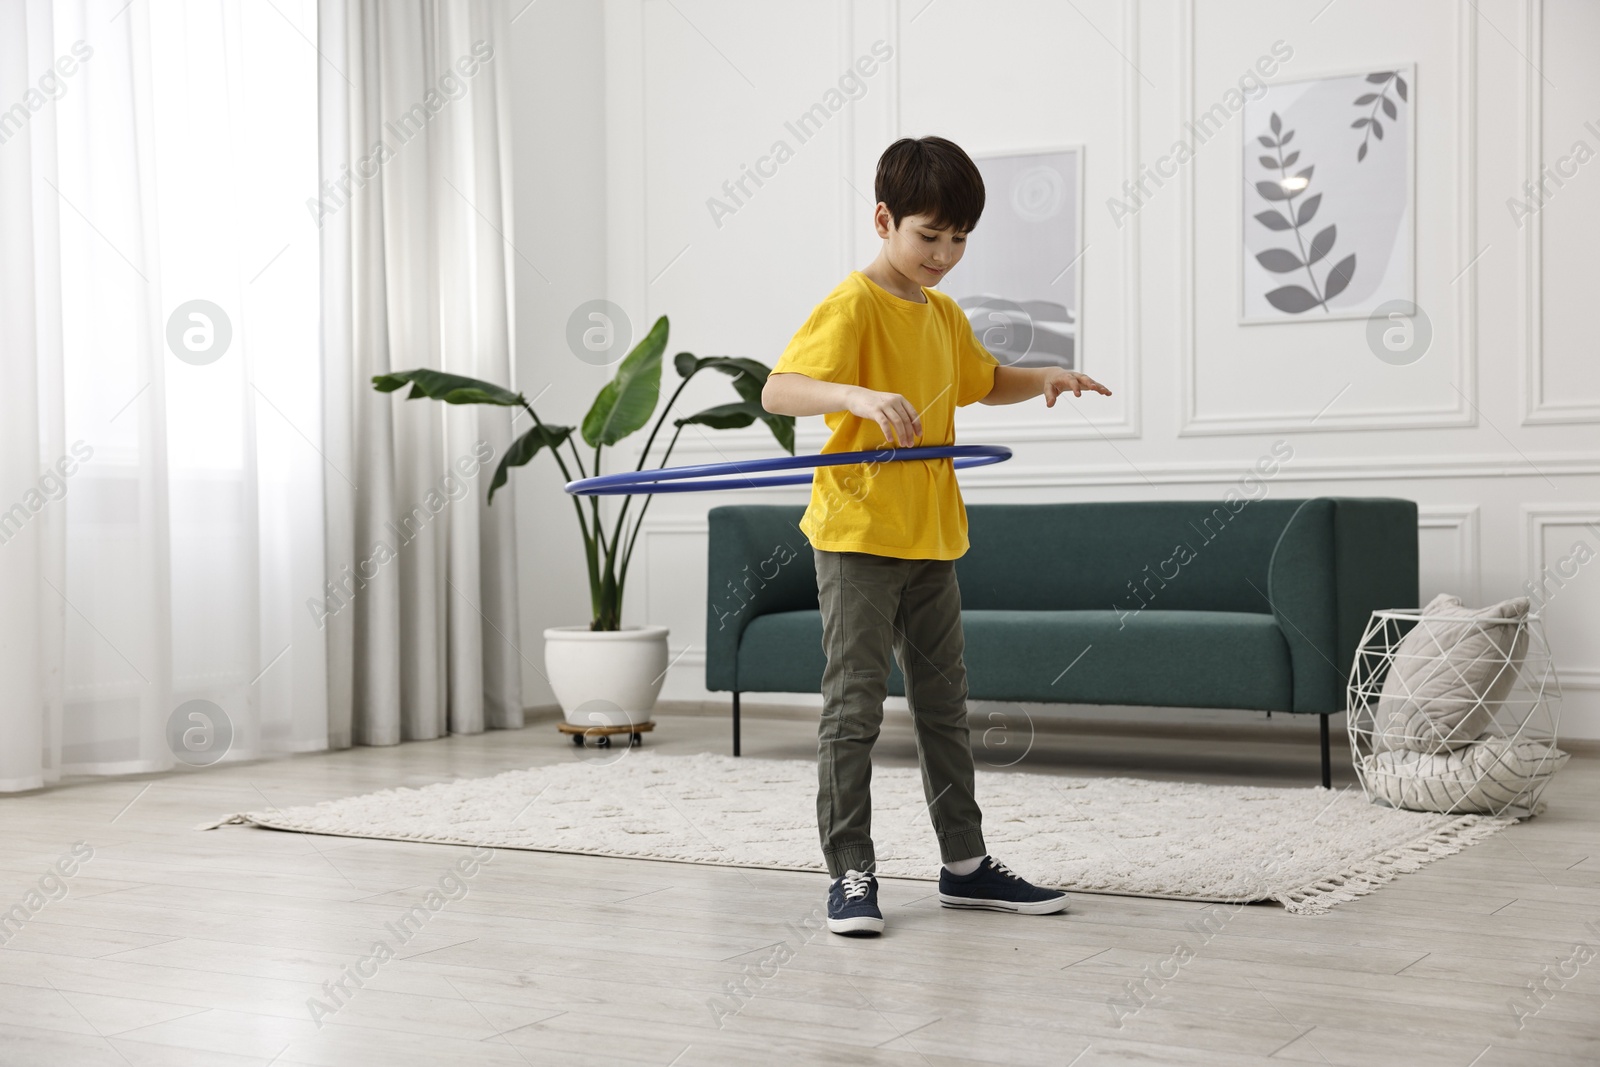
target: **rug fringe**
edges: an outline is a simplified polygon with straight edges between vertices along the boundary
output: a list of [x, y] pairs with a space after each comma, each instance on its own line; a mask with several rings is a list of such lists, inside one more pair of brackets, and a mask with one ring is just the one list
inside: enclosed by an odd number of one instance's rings
[[1323, 914], [1339, 904], [1350, 902], [1377, 889], [1402, 874], [1416, 872], [1441, 857], [1455, 854], [1517, 822], [1516, 817], [1502, 816], [1465, 815], [1407, 844], [1375, 855], [1353, 866], [1345, 873], [1272, 896], [1283, 905], [1288, 914], [1305, 915]]

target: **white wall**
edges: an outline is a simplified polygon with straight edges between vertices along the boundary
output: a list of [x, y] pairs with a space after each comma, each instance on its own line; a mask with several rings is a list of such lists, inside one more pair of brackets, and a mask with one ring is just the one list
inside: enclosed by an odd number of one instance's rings
[[[583, 301], [605, 295], [606, 174], [604, 13], [601, 5], [584, 0], [508, 0], [511, 16], [511, 111], [516, 287], [516, 382], [544, 421], [575, 426], [606, 377], [606, 370], [577, 361], [567, 350], [563, 339], [569, 311]], [[588, 587], [576, 517], [561, 487], [564, 481], [551, 458], [542, 454], [512, 477], [517, 510], [524, 706], [554, 705], [554, 696], [544, 677], [543, 630], [549, 626], [588, 622]], [[519, 432], [527, 427], [526, 415], [516, 424]]]
[[[772, 363], [814, 303], [877, 250], [869, 222], [876, 156], [897, 136], [942, 133], [974, 153], [1068, 144], [1086, 145], [1084, 369], [1116, 390], [1115, 398], [962, 410], [960, 440], [1013, 445], [1013, 461], [963, 477], [969, 502], [1216, 498], [1279, 438], [1293, 443], [1294, 458], [1270, 485], [1274, 496], [1397, 495], [1420, 502], [1424, 600], [1445, 589], [1482, 602], [1508, 597], [1580, 539], [1600, 548], [1600, 362], [1585, 323], [1600, 279], [1590, 247], [1600, 228], [1600, 163], [1585, 164], [1520, 227], [1506, 204], [1540, 168], [1570, 153], [1576, 140], [1600, 150], [1600, 7], [1587, 0], [1455, 0], [1305, 2], [962, 0], [819, 0], [766, 6], [727, 0], [607, 0], [603, 36], [593, 15], [545, 0], [518, 22], [519, 37], [575, 29], [563, 44], [526, 43], [558, 69], [522, 73], [518, 135], [567, 139], [518, 145], [518, 233], [559, 284], [519, 278], [523, 386], [555, 360], [573, 419], [593, 393], [587, 367], [559, 353], [566, 312], [593, 294], [616, 300], [642, 329], [663, 312], [674, 322], [670, 351], [747, 355]], [[1118, 227], [1105, 202], [1185, 133], [1184, 122], [1215, 101], [1278, 40], [1294, 49], [1274, 80], [1415, 62], [1417, 300], [1434, 324], [1433, 348], [1410, 367], [1381, 363], [1366, 348], [1363, 320], [1238, 326], [1239, 116]], [[665, 696], [704, 697], [705, 510], [723, 502], [804, 502], [803, 489], [660, 497], [652, 506], [630, 582], [628, 621], [670, 624], [675, 661]], [[1545, 614], [1566, 697], [1564, 734], [1600, 738], [1600, 562], [1581, 569], [1548, 603]], [[586, 618], [583, 583], [546, 560], [578, 560], [571, 518], [552, 516], [549, 464], [522, 484], [525, 622]], [[845, 106], [734, 214], [715, 222], [705, 202], [778, 140], [797, 141], [785, 128], [879, 40], [894, 51], [860, 98]], [[775, 454], [764, 429], [687, 436], [674, 462]], [[604, 54], [607, 256], [599, 258], [595, 73]], [[820, 418], [802, 421], [798, 451], [815, 451], [825, 438]], [[732, 398], [724, 381], [709, 382], [684, 407]], [[539, 663], [537, 629], [528, 629], [523, 647]]]

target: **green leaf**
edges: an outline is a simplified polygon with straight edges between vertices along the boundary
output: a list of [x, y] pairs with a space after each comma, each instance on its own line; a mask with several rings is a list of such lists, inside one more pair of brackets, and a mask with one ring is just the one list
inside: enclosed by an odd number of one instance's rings
[[789, 454], [794, 455], [795, 418], [791, 416], [773, 414], [766, 411], [758, 400], [744, 400], [715, 406], [690, 416], [675, 420], [675, 424], [679, 426], [695, 424], [707, 426], [714, 429], [734, 429], [748, 426], [758, 419], [766, 425], [779, 445]]
[[749, 426], [766, 414], [759, 406], [746, 401], [739, 401], [713, 406], [692, 415], [674, 420], [676, 426], [695, 425], [704, 425], [714, 429], [735, 429]]
[[494, 493], [507, 482], [510, 468], [526, 465], [543, 448], [548, 447], [553, 451], [567, 440], [573, 431], [573, 427], [545, 425], [535, 426], [516, 440], [506, 452], [496, 470], [488, 492], [488, 502], [492, 504]]
[[733, 386], [743, 399], [759, 404], [764, 387], [770, 374], [770, 368], [756, 360], [737, 357], [710, 357], [704, 363], [705, 367], [730, 375]]
[[668, 336], [668, 318], [663, 315], [618, 366], [617, 373], [601, 390], [582, 423], [582, 436], [590, 446], [612, 445], [641, 428], [651, 417], [659, 400], [661, 363]]
[[407, 384], [413, 387], [406, 399], [431, 398], [454, 404], [491, 404], [503, 406], [520, 406], [523, 402], [522, 396], [493, 383], [477, 379], [424, 368], [373, 376], [372, 381], [375, 389], [380, 392], [392, 392]]
[[792, 456], [795, 451], [795, 420], [793, 416], [768, 414], [761, 420], [766, 424], [780, 446]]
[[766, 412], [761, 403], [761, 394], [771, 372], [769, 367], [759, 361], [750, 358], [718, 356], [697, 358], [687, 353], [680, 353], [675, 360], [675, 366], [681, 376], [687, 378], [703, 369], [714, 369], [731, 376], [734, 388], [755, 414], [769, 429], [780, 446], [790, 454], [794, 454], [795, 419], [791, 416], [777, 415]]
[[771, 414], [762, 420], [771, 431], [778, 442], [779, 447], [794, 457], [795, 451], [795, 418], [790, 414]]
[[733, 377], [734, 387], [745, 400], [758, 400], [770, 372], [770, 368], [754, 359], [722, 356], [694, 357], [689, 353], [680, 353], [676, 358], [675, 365], [681, 377], [688, 378], [705, 369], [716, 369]]

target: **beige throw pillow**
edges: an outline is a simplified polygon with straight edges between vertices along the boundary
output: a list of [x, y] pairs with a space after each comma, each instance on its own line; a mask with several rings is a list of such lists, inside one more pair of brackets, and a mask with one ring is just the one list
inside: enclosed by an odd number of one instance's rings
[[1375, 751], [1402, 749], [1429, 754], [1456, 749], [1479, 737], [1490, 727], [1495, 712], [1514, 683], [1527, 647], [1527, 627], [1514, 623], [1480, 622], [1493, 619], [1524, 620], [1531, 604], [1525, 596], [1480, 609], [1467, 608], [1452, 594], [1439, 594], [1423, 610], [1424, 617], [1399, 642], [1379, 695], [1374, 724]]
[[1498, 813], [1511, 805], [1528, 806], [1541, 783], [1549, 779], [1568, 760], [1568, 754], [1541, 741], [1512, 742], [1505, 738], [1491, 737], [1469, 748], [1433, 755], [1399, 751], [1384, 752], [1364, 759], [1367, 783], [1373, 795], [1396, 807], [1412, 810], [1457, 813]]

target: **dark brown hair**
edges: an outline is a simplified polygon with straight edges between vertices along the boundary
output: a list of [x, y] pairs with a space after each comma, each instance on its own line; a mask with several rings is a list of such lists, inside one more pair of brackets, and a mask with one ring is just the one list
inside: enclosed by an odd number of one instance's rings
[[875, 180], [876, 201], [887, 204], [896, 229], [904, 217], [911, 215], [929, 215], [937, 228], [952, 227], [959, 232], [969, 232], [975, 228], [984, 208], [985, 191], [981, 175], [970, 157], [955, 143], [937, 135], [917, 139], [903, 138], [890, 145], [880, 157]]

